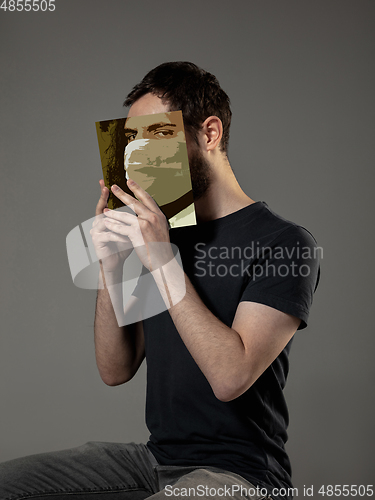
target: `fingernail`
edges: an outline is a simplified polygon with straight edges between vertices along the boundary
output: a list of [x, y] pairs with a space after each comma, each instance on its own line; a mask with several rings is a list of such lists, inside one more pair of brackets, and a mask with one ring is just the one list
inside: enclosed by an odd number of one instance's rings
[[135, 181], [134, 181], [131, 179], [128, 180], [128, 185], [135, 185], [136, 184]]
[[112, 184], [112, 191], [116, 191], [120, 189], [119, 188], [118, 186], [114, 184], [113, 186]]

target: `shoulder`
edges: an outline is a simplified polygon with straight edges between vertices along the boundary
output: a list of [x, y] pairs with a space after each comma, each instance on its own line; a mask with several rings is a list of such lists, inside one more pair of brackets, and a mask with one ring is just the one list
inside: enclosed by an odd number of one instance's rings
[[[312, 301], [313, 294], [318, 285], [320, 273], [320, 261], [322, 254], [321, 250], [312, 234], [305, 228], [276, 214], [264, 203], [264, 208], [259, 214], [256, 225], [256, 239], [249, 268], [249, 279], [241, 300], [260, 302], [286, 313], [291, 314], [302, 320], [299, 330], [307, 325], [308, 314]], [[250, 225], [247, 234], [250, 239], [255, 237]]]
[[313, 248], [317, 246], [317, 241], [310, 231], [304, 227], [294, 222], [283, 217], [275, 212], [264, 202], [262, 202], [263, 206], [263, 210], [258, 214], [260, 215], [261, 229], [264, 235], [269, 237], [273, 242], [286, 244], [297, 243]]

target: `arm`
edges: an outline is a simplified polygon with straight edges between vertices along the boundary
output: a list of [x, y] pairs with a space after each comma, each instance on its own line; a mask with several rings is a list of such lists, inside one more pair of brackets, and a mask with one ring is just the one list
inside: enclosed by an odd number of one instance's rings
[[[101, 261], [98, 291], [95, 315], [94, 332], [96, 360], [101, 378], [108, 385], [119, 385], [131, 379], [138, 369], [144, 358], [144, 344], [143, 327], [141, 321], [127, 326], [119, 326], [116, 317], [115, 310], [126, 313], [136, 306], [138, 298], [132, 297], [127, 305], [127, 309], [123, 312], [122, 295], [122, 287], [114, 284], [123, 281], [117, 277], [122, 274], [123, 263], [130, 252], [126, 251], [114, 253], [108, 246], [128, 241], [107, 231], [103, 222], [103, 217], [98, 217], [91, 232], [93, 243]], [[101, 180], [101, 195], [96, 210], [96, 215], [100, 216], [107, 207], [108, 191]]]
[[[287, 314], [265, 305], [253, 302], [241, 302], [238, 307], [231, 327], [226, 326], [205, 306], [189, 280], [185, 274], [186, 296], [179, 302], [170, 308], [169, 312], [180, 335], [187, 348], [210, 384], [217, 398], [223, 401], [229, 401], [236, 398], [245, 392], [277, 357], [290, 340], [300, 324], [300, 320], [292, 315]], [[172, 260], [168, 265], [163, 267], [165, 281], [173, 299], [174, 290], [178, 289], [179, 285], [176, 280], [177, 272], [175, 267], [179, 265]], [[156, 279], [158, 287], [162, 289], [165, 285]]]
[[[144, 358], [144, 338], [142, 321], [121, 327], [118, 325], [113, 305], [113, 294], [110, 294], [106, 285], [104, 288], [98, 290], [95, 315], [94, 332], [96, 361], [101, 378], [108, 385], [112, 386], [119, 385], [128, 381], [135, 375]], [[127, 305], [128, 310], [133, 307], [136, 307], [137, 298], [132, 296]], [[117, 299], [122, 301], [122, 296]]]

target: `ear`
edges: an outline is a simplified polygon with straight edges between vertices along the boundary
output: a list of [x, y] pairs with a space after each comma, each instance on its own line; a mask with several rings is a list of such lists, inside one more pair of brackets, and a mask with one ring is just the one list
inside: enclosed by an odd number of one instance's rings
[[204, 141], [204, 146], [207, 151], [212, 151], [218, 147], [220, 143], [223, 133], [223, 128], [221, 120], [215, 116], [210, 116], [203, 122], [201, 131], [202, 133], [202, 137]]

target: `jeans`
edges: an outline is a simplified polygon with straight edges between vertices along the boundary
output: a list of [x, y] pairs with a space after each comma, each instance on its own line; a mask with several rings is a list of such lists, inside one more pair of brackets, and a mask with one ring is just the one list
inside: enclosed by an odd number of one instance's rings
[[236, 500], [251, 500], [272, 499], [239, 475], [213, 467], [195, 467], [165, 466], [159, 465], [154, 457], [145, 445], [132, 443], [128, 444], [96, 442], [89, 442], [79, 447], [60, 451], [33, 455], [0, 463], [0, 500], [42, 499], [47, 500], [141, 500], [152, 496], [152, 500], [161, 500], [190, 498], [196, 496], [200, 499], [230, 498]]

